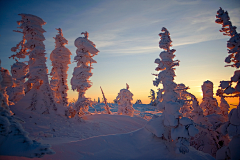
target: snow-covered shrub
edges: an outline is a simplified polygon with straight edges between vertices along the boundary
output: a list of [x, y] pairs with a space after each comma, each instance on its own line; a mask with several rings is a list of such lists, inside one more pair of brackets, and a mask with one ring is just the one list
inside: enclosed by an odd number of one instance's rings
[[86, 37], [79, 37], [74, 41], [75, 45], [77, 48], [76, 52], [77, 54], [74, 58], [74, 59], [77, 63], [77, 67], [74, 68], [73, 76], [71, 80], [72, 90], [77, 90], [79, 93], [78, 99], [74, 107], [79, 115], [82, 115], [88, 112], [88, 107], [91, 106], [91, 100], [85, 97], [85, 93], [87, 89], [91, 87], [91, 83], [89, 79], [92, 75], [91, 71], [92, 67], [92, 63], [97, 63], [92, 57], [96, 55], [99, 51], [95, 48], [96, 46], [93, 42], [88, 39], [88, 32], [81, 33]]
[[22, 99], [25, 95], [25, 93], [24, 89], [25, 89], [24, 85], [25, 81], [25, 77], [28, 72], [28, 65], [22, 62], [15, 62], [11, 67], [11, 72], [13, 80], [13, 86], [7, 88], [7, 92], [9, 96], [9, 101], [11, 101], [15, 103]]
[[50, 75], [52, 76], [51, 78], [50, 85], [53, 91], [53, 94], [56, 102], [62, 104], [63, 106], [67, 106], [68, 104], [67, 92], [68, 88], [67, 83], [67, 78], [68, 64], [70, 64], [70, 57], [71, 53], [69, 49], [64, 46], [67, 44], [68, 44], [68, 42], [63, 36], [63, 34], [61, 28], [58, 29], [59, 34], [54, 37], [55, 41], [55, 48], [50, 55], [50, 58], [52, 62], [52, 67], [53, 65]]
[[126, 115], [133, 116], [134, 112], [134, 110], [133, 105], [131, 101], [133, 100], [133, 95], [129, 90], [129, 88], [128, 83], [126, 89], [121, 89], [116, 98], [116, 99], [118, 103], [118, 114], [121, 115]]
[[[11, 115], [11, 113], [7, 104], [6, 99], [3, 94], [2, 90], [1, 89], [0, 96], [0, 155], [16, 156], [20, 156], [32, 158], [37, 157], [39, 158], [44, 156], [46, 154], [54, 154], [54, 152], [50, 149], [50, 145], [44, 145], [30, 139], [27, 132], [26, 133], [19, 122], [21, 121], [21, 120]], [[5, 73], [1, 71], [0, 78], [0, 88], [4, 88], [5, 83], [6, 83], [4, 79]]]
[[[42, 20], [42, 19], [34, 15], [28, 14], [19, 14], [22, 18], [22, 20], [18, 21], [19, 27], [23, 31], [16, 31], [23, 34], [23, 40], [15, 47], [11, 49], [13, 52], [17, 52], [16, 55], [12, 55], [11, 57], [24, 58], [29, 54], [29, 59], [28, 64], [29, 68], [29, 72], [26, 76], [28, 79], [26, 83], [26, 89], [25, 87], [26, 94], [17, 104], [22, 105], [24, 102], [27, 106], [23, 106], [29, 109], [38, 111], [40, 113], [44, 114], [48, 114], [53, 111], [56, 111], [57, 109], [51, 89], [49, 83], [48, 79], [45, 52], [45, 46], [43, 42], [45, 38], [43, 34], [45, 31], [41, 26], [47, 23]], [[25, 103], [29, 101], [30, 98], [30, 103]], [[21, 101], [23, 103], [18, 103]]]
[[139, 99], [137, 99], [135, 103], [136, 104], [142, 104], [142, 101]]
[[[239, 155], [240, 147], [240, 102], [237, 107], [238, 108], [233, 108], [230, 112], [228, 116], [228, 121], [222, 126], [222, 130], [221, 130], [223, 134], [227, 134], [231, 137], [231, 141], [230, 141], [228, 146], [221, 149], [217, 152], [216, 160], [217, 159], [225, 159], [229, 158], [234, 159], [240, 159], [240, 153]], [[240, 33], [239, 35], [236, 30], [238, 28], [234, 26], [233, 27], [228, 14], [227, 10], [226, 13], [221, 7], [217, 12], [216, 18], [215, 22], [222, 25], [222, 29], [219, 31], [224, 33], [223, 34], [231, 37], [227, 42], [228, 53], [229, 53], [228, 57], [226, 57], [225, 62], [229, 64], [228, 66], [234, 67], [238, 69], [240, 66]], [[221, 98], [224, 97], [238, 97], [239, 99], [240, 89], [240, 70], [236, 70], [233, 76], [230, 81], [221, 81], [220, 84], [220, 90], [218, 90], [218, 94]], [[223, 101], [223, 106], [225, 107], [224, 112], [225, 114], [229, 106], [227, 105], [225, 101]], [[235, 82], [236, 86], [232, 86]]]
[[158, 86], [161, 82], [163, 86], [161, 93], [162, 101], [158, 103], [158, 108], [163, 111], [162, 115], [160, 117], [153, 119], [146, 125], [146, 129], [148, 130], [158, 137], [167, 140], [171, 143], [175, 143], [175, 149], [176, 153], [185, 153], [189, 152], [188, 147], [190, 143], [190, 137], [195, 136], [198, 132], [194, 125], [194, 122], [190, 119], [186, 117], [182, 117], [182, 115], [179, 111], [183, 104], [178, 93], [175, 91], [177, 84], [173, 81], [175, 74], [174, 70], [175, 70], [174, 66], [178, 66], [180, 61], [172, 59], [175, 57], [174, 52], [177, 50], [173, 49], [170, 50], [172, 40], [171, 42], [170, 34], [164, 26], [161, 31], [163, 32], [159, 34], [161, 39], [159, 43], [160, 48], [165, 49], [160, 54], [160, 60], [158, 57], [155, 61], [159, 66], [154, 70], [158, 71], [162, 71], [157, 75], [157, 78], [153, 81], [153, 85]]

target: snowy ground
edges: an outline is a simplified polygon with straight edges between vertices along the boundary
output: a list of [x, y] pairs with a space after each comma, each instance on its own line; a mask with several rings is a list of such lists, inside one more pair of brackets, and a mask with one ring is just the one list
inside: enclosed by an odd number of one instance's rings
[[[46, 155], [41, 159], [51, 160], [49, 159], [58, 160], [62, 160], [66, 159], [70, 160], [81, 159], [105, 159], [103, 160], [112, 159], [199, 159], [197, 160], [206, 159], [213, 159], [212, 157], [196, 150], [190, 147], [190, 152], [184, 155], [175, 153], [168, 144], [154, 136], [144, 127], [153, 114], [160, 115], [161, 113], [157, 112], [155, 107], [143, 104], [134, 105], [135, 113], [134, 117], [125, 116], [116, 114], [117, 110], [117, 104], [109, 104], [114, 115], [100, 114], [105, 111], [103, 108], [104, 104], [94, 105], [95, 108], [90, 108], [89, 110], [92, 114], [83, 117], [82, 121], [70, 120], [57, 115], [53, 116], [36, 114], [30, 111], [24, 111], [19, 108], [10, 107], [17, 117], [19, 117], [25, 121], [23, 125], [24, 129], [29, 133], [29, 137], [43, 143], [51, 144], [53, 150], [57, 153], [53, 155]], [[18, 157], [0, 156], [0, 159], [11, 160], [17, 159], [22, 160], [30, 158]]]

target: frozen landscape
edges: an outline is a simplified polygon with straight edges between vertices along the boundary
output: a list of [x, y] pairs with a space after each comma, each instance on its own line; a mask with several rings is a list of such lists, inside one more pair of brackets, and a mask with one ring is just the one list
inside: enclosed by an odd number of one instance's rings
[[[153, 72], [149, 72], [145, 77], [152, 77], [151, 82], [146, 82], [142, 79], [137, 79], [145, 84], [151, 83], [152, 88], [147, 96], [149, 103], [138, 97], [140, 91], [135, 91], [136, 83], [123, 82], [123, 77], [135, 77], [127, 73], [132, 70], [124, 70], [124, 76], [113, 77], [109, 78], [107, 73], [95, 71], [98, 63], [104, 63], [99, 57], [104, 51], [98, 44], [97, 38], [92, 38], [91, 27], [87, 30], [74, 34], [74, 38], [67, 39], [72, 26], [64, 29], [56, 26], [54, 33], [54, 46], [50, 52], [47, 48], [50, 44], [45, 36], [49, 32], [43, 28], [47, 24], [43, 19], [36, 15], [25, 13], [18, 14], [17, 29], [13, 33], [21, 35], [15, 44], [8, 49], [12, 51], [7, 57], [15, 62], [6, 66], [7, 61], [1, 56], [0, 68], [0, 159], [9, 160], [21, 160], [32, 159], [55, 160], [77, 159], [90, 160], [107, 159], [111, 160], [120, 159], [152, 160], [156, 159], [167, 160], [183, 160], [187, 159], [198, 160], [240, 160], [240, 69], [240, 36], [234, 23], [238, 22], [235, 18], [231, 19], [229, 12], [220, 7], [212, 16], [211, 21], [218, 29], [221, 36], [229, 38], [225, 43], [226, 55], [218, 59], [225, 64], [220, 67], [231, 68], [231, 73], [221, 78], [221, 82], [213, 82], [207, 79], [202, 81], [199, 87], [201, 91], [201, 96], [194, 94], [188, 85], [177, 81], [178, 74], [176, 74], [183, 64], [177, 54], [182, 48], [175, 49], [173, 35], [177, 35], [176, 31], [171, 32], [172, 27], [165, 27], [164, 23], [158, 26], [159, 32], [155, 34], [160, 37], [156, 42], [158, 50], [151, 61], [154, 65]], [[119, 89], [113, 96], [107, 92], [112, 88], [112, 83], [106, 80], [113, 78], [113, 84], [120, 81], [121, 85], [117, 83]], [[100, 74], [99, 81], [104, 85], [97, 86], [99, 90], [92, 94], [88, 94], [90, 89], [97, 85], [99, 80], [93, 78], [95, 74]], [[119, 66], [117, 72], [121, 72], [127, 62]], [[184, 73], [186, 80], [193, 75]], [[144, 71], [143, 63], [137, 70]], [[235, 104], [229, 103], [229, 99], [235, 99]], [[218, 86], [215, 94], [214, 84]], [[108, 38], [103, 34], [100, 39]], [[74, 53], [71, 47], [74, 44]], [[109, 66], [105, 68], [110, 68], [116, 65]], [[140, 84], [138, 88], [144, 88]], [[186, 3], [178, 2], [182, 5]], [[126, 60], [130, 57], [126, 55]], [[72, 91], [77, 97], [73, 96]]]

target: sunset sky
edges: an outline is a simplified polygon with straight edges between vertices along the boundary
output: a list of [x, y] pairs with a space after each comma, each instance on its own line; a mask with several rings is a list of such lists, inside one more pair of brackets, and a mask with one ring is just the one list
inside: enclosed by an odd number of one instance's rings
[[[148, 97], [151, 89], [157, 91], [157, 87], [153, 86], [152, 82], [155, 77], [152, 73], [156, 74], [155, 69], [157, 65], [154, 61], [162, 50], [158, 46], [160, 38], [158, 35], [161, 31], [161, 27], [165, 27], [169, 30], [172, 41], [173, 49], [176, 49], [175, 56], [175, 60], [180, 60], [180, 66], [176, 67], [176, 72], [175, 83], [183, 83], [191, 88], [188, 90], [201, 100], [201, 86], [205, 80], [211, 80], [214, 84], [214, 90], [217, 89], [221, 80], [229, 80], [234, 72], [234, 68], [225, 67], [224, 59], [227, 55], [226, 41], [231, 37], [224, 36], [219, 32], [221, 26], [215, 23], [215, 16], [219, 6], [228, 11], [231, 21], [234, 26], [238, 27], [237, 31], [240, 32], [240, 0], [217, 0], [213, 1], [173, 0], [168, 1], [158, 0], [84, 0], [68, 1], [62, 0], [54, 1], [40, 0], [42, 1], [2, 0], [0, 3], [0, 40], [2, 67], [9, 69], [15, 61], [7, 58], [12, 55], [11, 48], [22, 40], [22, 34], [12, 31], [18, 29], [17, 21], [21, 19], [20, 13], [33, 14], [43, 19], [47, 24], [42, 27], [47, 31], [44, 34], [46, 39], [44, 42], [48, 59], [47, 60], [48, 71], [50, 72], [51, 68], [50, 54], [55, 47], [54, 38], [58, 31], [54, 28], [62, 28], [63, 34], [68, 41], [67, 48], [72, 52], [71, 61], [73, 63], [77, 48], [74, 45], [74, 40], [81, 36], [81, 32], [88, 31], [90, 40], [96, 44], [96, 48], [100, 51], [98, 55], [93, 58], [98, 62], [93, 65], [92, 87], [86, 92], [86, 96], [93, 99], [102, 98], [100, 87], [101, 86], [109, 102], [113, 101], [121, 89], [126, 87], [126, 83], [130, 85], [130, 90], [134, 95], [133, 102], [140, 98], [145, 104], [150, 102]], [[73, 98], [77, 99], [77, 92], [71, 90], [70, 80], [76, 63], [69, 64], [68, 78], [69, 88], [68, 95], [69, 99]], [[27, 61], [28, 59], [19, 61]]]

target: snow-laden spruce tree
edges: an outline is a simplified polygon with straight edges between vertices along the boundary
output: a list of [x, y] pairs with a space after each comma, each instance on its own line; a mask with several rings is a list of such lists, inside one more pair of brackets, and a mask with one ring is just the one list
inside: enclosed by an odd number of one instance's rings
[[153, 83], [154, 86], [158, 86], [161, 82], [163, 86], [162, 93], [162, 101], [158, 103], [158, 108], [163, 111], [162, 115], [160, 117], [153, 119], [146, 125], [146, 129], [156, 135], [156, 136], [168, 141], [170, 143], [175, 143], [175, 149], [176, 153], [185, 153], [189, 152], [188, 146], [190, 145], [190, 137], [193, 137], [199, 131], [194, 127], [194, 122], [190, 119], [186, 117], [182, 117], [182, 115], [179, 111], [183, 104], [181, 100], [179, 100], [179, 94], [175, 92], [177, 85], [173, 80], [175, 75], [174, 66], [179, 66], [179, 60], [173, 60], [174, 56], [175, 58], [174, 52], [177, 50], [173, 49], [170, 49], [172, 40], [171, 42], [170, 34], [164, 26], [161, 31], [163, 31], [159, 35], [161, 39], [159, 43], [160, 48], [165, 49], [160, 54], [160, 60], [158, 57], [155, 61], [159, 66], [154, 70], [158, 71], [162, 71], [157, 75], [157, 77]]
[[91, 87], [92, 85], [89, 79], [92, 75], [91, 71], [92, 67], [92, 63], [97, 63], [92, 57], [98, 54], [99, 51], [95, 48], [96, 46], [93, 42], [88, 39], [88, 32], [83, 32], [80, 34], [84, 34], [84, 37], [79, 37], [74, 41], [76, 48], [77, 46], [76, 54], [77, 54], [74, 58], [74, 59], [77, 63], [77, 67], [74, 68], [73, 76], [71, 80], [72, 90], [77, 90], [79, 93], [77, 102], [76, 102], [74, 107], [79, 115], [83, 115], [86, 112], [88, 112], [88, 107], [91, 106], [91, 100], [85, 97], [85, 93], [87, 89]]
[[18, 62], [18, 61], [12, 65], [11, 68], [11, 72], [13, 80], [13, 86], [7, 88], [7, 92], [9, 96], [9, 101], [16, 103], [17, 102], [22, 99], [25, 95], [25, 93], [24, 89], [25, 89], [24, 85], [25, 81], [25, 77], [28, 72], [28, 65], [22, 62]]
[[202, 86], [203, 96], [202, 101], [200, 105], [201, 108], [203, 109], [204, 115], [217, 114], [220, 112], [220, 108], [218, 107], [218, 103], [216, 99], [216, 98], [213, 97], [213, 83], [210, 81], [208, 80], [204, 82]]
[[[240, 147], [240, 102], [237, 107], [238, 108], [233, 108], [230, 112], [228, 116], [228, 120], [222, 127], [222, 133], [224, 134], [228, 134], [231, 138], [231, 142], [230, 140], [229, 145], [223, 148], [217, 152], [217, 154], [216, 158], [219, 159], [225, 159], [229, 158], [234, 159], [240, 159], [240, 153], [239, 155]], [[216, 18], [217, 18], [215, 22], [222, 25], [222, 29], [219, 31], [224, 33], [223, 34], [231, 37], [227, 42], [227, 46], [229, 55], [226, 57], [225, 62], [229, 64], [228, 66], [235, 67], [233, 68], [239, 69], [240, 65], [240, 34], [236, 32], [237, 27], [233, 26], [228, 15], [228, 12], [223, 10], [221, 7], [217, 12]], [[230, 81], [221, 81], [220, 84], [220, 88], [221, 88], [219, 92], [222, 92], [222, 97], [236, 97], [240, 98], [240, 70], [236, 70], [233, 76]], [[235, 82], [236, 84], [237, 85], [233, 86]]]
[[51, 150], [49, 145], [44, 145], [35, 141], [31, 140], [28, 136], [28, 133], [24, 131], [24, 130], [19, 122], [21, 122], [21, 120], [13, 116], [8, 106], [3, 90], [5, 88], [6, 84], [11, 82], [6, 77], [6, 70], [4, 70], [1, 66], [0, 79], [0, 89], [1, 87], [0, 94], [0, 155], [15, 156], [20, 156], [32, 158], [37, 157], [39, 158], [44, 156], [46, 154], [53, 154], [55, 153]]
[[26, 95], [16, 105], [23, 106], [31, 110], [35, 110], [40, 113], [44, 114], [48, 114], [53, 111], [56, 111], [57, 109], [52, 92], [49, 84], [47, 72], [45, 52], [45, 46], [43, 42], [45, 38], [43, 34], [45, 31], [41, 26], [47, 23], [42, 20], [42, 19], [36, 16], [28, 14], [19, 14], [22, 18], [22, 20], [18, 21], [19, 27], [23, 31], [15, 31], [23, 34], [23, 39], [17, 46], [12, 48], [11, 50], [17, 53], [11, 57], [23, 58], [29, 55], [29, 59], [28, 64], [29, 68], [29, 72], [26, 76], [28, 79], [26, 83]]
[[56, 102], [62, 104], [63, 106], [67, 106], [68, 105], [67, 90], [68, 90], [67, 79], [68, 64], [70, 64], [70, 57], [71, 53], [69, 49], [64, 46], [67, 44], [68, 44], [68, 42], [63, 36], [62, 30], [61, 28], [55, 30], [58, 30], [58, 36], [57, 34], [55, 38], [54, 36], [55, 42], [55, 48], [50, 55], [50, 58], [52, 62], [52, 67], [53, 65], [50, 75], [52, 76], [51, 78], [50, 85], [53, 91], [53, 94]]
[[133, 105], [131, 101], [133, 100], [133, 95], [129, 90], [129, 86], [130, 85], [126, 84], [126, 89], [121, 89], [116, 98], [116, 100], [118, 104], [118, 114], [121, 115], [126, 115], [133, 116], [134, 112], [134, 110]]

